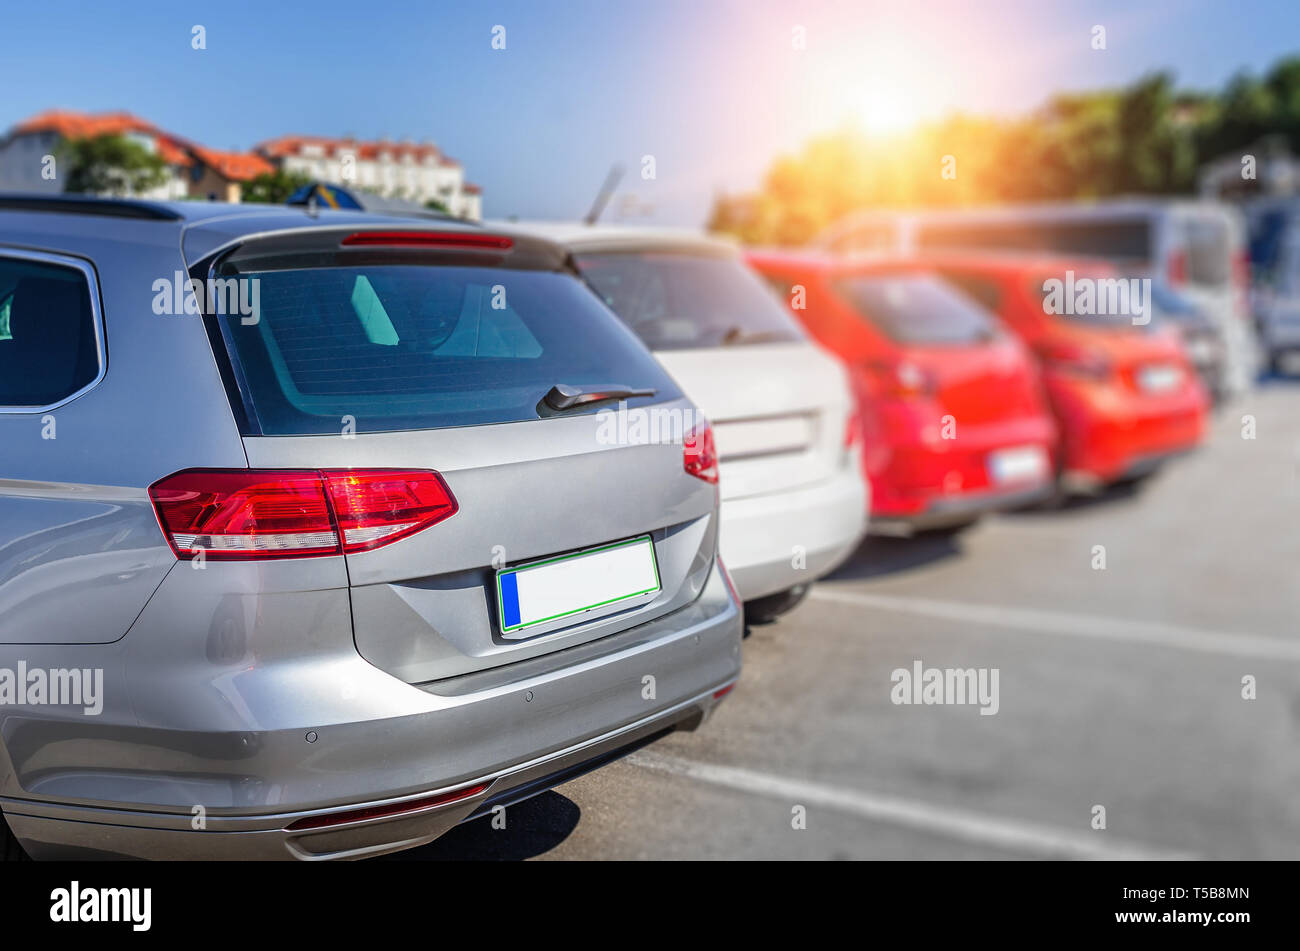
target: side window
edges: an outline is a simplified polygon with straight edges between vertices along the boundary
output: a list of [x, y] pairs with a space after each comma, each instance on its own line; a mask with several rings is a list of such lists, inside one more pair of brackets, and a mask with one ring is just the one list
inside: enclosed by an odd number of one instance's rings
[[1002, 301], [1002, 293], [998, 284], [991, 280], [968, 274], [945, 271], [942, 274], [943, 278], [960, 289], [987, 309], [999, 314]]
[[88, 268], [70, 262], [62, 263], [44, 256], [27, 258], [0, 254], [0, 406], [20, 409], [45, 407], [70, 397], [92, 383], [100, 374], [100, 350]]

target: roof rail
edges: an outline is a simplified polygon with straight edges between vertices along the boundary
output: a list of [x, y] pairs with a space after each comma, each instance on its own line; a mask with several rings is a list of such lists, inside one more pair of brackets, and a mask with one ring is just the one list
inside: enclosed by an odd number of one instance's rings
[[182, 215], [162, 205], [133, 199], [101, 198], [83, 195], [41, 195], [0, 193], [0, 210], [7, 210], [90, 215], [137, 219], [174, 221], [182, 219]]

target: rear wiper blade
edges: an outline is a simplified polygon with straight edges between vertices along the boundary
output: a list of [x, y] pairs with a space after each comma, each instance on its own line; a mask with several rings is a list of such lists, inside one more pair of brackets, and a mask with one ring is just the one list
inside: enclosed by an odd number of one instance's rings
[[621, 384], [579, 385], [572, 385], [560, 383], [553, 386], [543, 397], [543, 402], [553, 410], [562, 411], [597, 402], [613, 399], [653, 396], [657, 391], [653, 388], [637, 388]]

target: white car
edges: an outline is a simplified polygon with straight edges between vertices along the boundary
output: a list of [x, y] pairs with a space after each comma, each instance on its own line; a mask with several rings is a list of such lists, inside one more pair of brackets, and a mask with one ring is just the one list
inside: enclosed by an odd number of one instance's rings
[[855, 550], [867, 526], [868, 496], [858, 460], [860, 428], [848, 377], [838, 360], [810, 340], [765, 284], [741, 261], [736, 246], [695, 232], [561, 223], [511, 223], [511, 228], [541, 235], [566, 245], [583, 278], [642, 340], [712, 423], [720, 464], [721, 554], [745, 606], [748, 623], [765, 623], [792, 609], [803, 599], [815, 579], [833, 570]]

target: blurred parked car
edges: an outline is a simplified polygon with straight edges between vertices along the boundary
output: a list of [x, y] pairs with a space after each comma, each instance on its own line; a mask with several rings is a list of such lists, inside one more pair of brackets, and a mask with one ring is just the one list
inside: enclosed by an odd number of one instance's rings
[[1261, 343], [1269, 371], [1273, 373], [1285, 372], [1288, 361], [1300, 356], [1300, 199], [1271, 197], [1258, 199], [1247, 204], [1246, 211], [1250, 237], [1252, 274], [1254, 279], [1252, 306]]
[[1204, 310], [1183, 293], [1162, 281], [1154, 280], [1151, 285], [1152, 326], [1168, 325], [1179, 333], [1189, 359], [1214, 402], [1219, 402], [1226, 394], [1226, 350], [1221, 331], [1217, 324], [1206, 315]]
[[1039, 358], [1046, 390], [1062, 434], [1061, 471], [1062, 488], [1087, 491], [1112, 482], [1139, 478], [1155, 471], [1164, 460], [1195, 447], [1204, 435], [1209, 399], [1174, 328], [1154, 320], [1145, 325], [1134, 325], [1132, 314], [1110, 318], [1047, 312], [1045, 282], [1074, 273], [1078, 278], [1113, 279], [1117, 273], [1102, 262], [1021, 255], [929, 255], [926, 260], [941, 274], [996, 312]]
[[1056, 435], [1031, 359], [1022, 344], [981, 307], [914, 262], [893, 261], [854, 262], [833, 256], [755, 251], [747, 258], [785, 299], [815, 337], [845, 360], [862, 395], [864, 430], [863, 466], [872, 488], [874, 530], [882, 532], [958, 529], [974, 522], [987, 510], [1026, 503], [1050, 493]]
[[814, 579], [836, 568], [856, 547], [865, 528], [869, 498], [859, 472], [854, 398], [843, 367], [814, 344], [741, 260], [735, 246], [691, 232], [541, 223], [513, 225], [564, 243], [583, 277], [649, 348], [711, 420], [719, 456], [723, 557], [745, 605], [747, 622], [767, 622], [799, 604]]
[[[717, 465], [707, 428], [684, 443], [604, 442], [600, 409], [618, 398], [637, 408], [694, 414], [692, 405], [647, 351], [566, 266], [564, 249], [532, 237], [446, 222], [252, 205], [0, 195], [0, 297], [8, 317], [0, 362], [0, 671], [49, 669], [50, 693], [0, 702], [0, 858], [330, 859], [363, 857], [424, 844], [464, 821], [525, 799], [675, 730], [699, 727], [740, 674], [741, 611], [717, 554]], [[60, 439], [31, 437], [57, 411]], [[645, 672], [654, 671], [656, 691], [641, 691]]]
[[913, 255], [961, 251], [1039, 253], [1067, 258], [1086, 257], [1104, 258], [1129, 271], [1139, 271], [1180, 291], [1216, 325], [1224, 344], [1223, 391], [1235, 396], [1252, 386], [1260, 368], [1261, 354], [1250, 312], [1249, 291], [1250, 278], [1244, 218], [1236, 208], [1216, 201], [1135, 198], [1085, 203], [1047, 203], [958, 210], [910, 212], [866, 212], [852, 215], [828, 229], [819, 239], [819, 246], [842, 254], [873, 249]]
[[1257, 294], [1254, 305], [1261, 343], [1265, 350], [1268, 370], [1276, 375], [1286, 373], [1290, 362], [1300, 357], [1300, 295], [1285, 294], [1269, 289], [1263, 289]]

